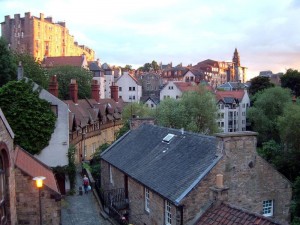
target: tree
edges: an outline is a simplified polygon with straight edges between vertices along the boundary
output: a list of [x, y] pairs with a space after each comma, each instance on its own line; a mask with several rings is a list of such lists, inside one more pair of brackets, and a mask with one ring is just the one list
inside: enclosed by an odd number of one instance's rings
[[169, 98], [161, 102], [157, 110], [157, 120], [160, 125], [179, 129], [183, 128], [189, 131], [206, 134], [212, 134], [218, 131], [216, 120], [217, 113], [217, 109], [216, 102], [214, 96], [210, 92], [206, 90], [204, 86], [200, 85], [198, 91], [184, 93], [181, 99], [177, 100]]
[[154, 60], [150, 63], [145, 63], [144, 66], [139, 68], [139, 70], [141, 70], [145, 72], [148, 72], [152, 70], [157, 71], [159, 70], [159, 66], [155, 60]]
[[143, 104], [142, 103], [138, 103], [134, 102], [135, 103], [130, 103], [125, 106], [122, 111], [122, 117], [124, 121], [128, 121], [133, 115], [141, 118], [150, 116], [150, 109]]
[[184, 128], [185, 123], [186, 125], [185, 110], [182, 104], [180, 104], [179, 100], [176, 100], [172, 98], [168, 98], [162, 101], [161, 101], [157, 108], [157, 112], [156, 117], [158, 124], [165, 127], [178, 128]]
[[56, 118], [53, 112], [51, 111], [49, 102], [39, 98], [39, 91], [33, 91], [33, 83], [22, 80], [20, 81], [12, 81], [8, 83], [0, 88], [0, 106], [15, 134], [14, 142], [32, 154], [38, 154], [41, 150], [47, 146], [55, 127]]
[[0, 37], [0, 87], [10, 81], [18, 79], [17, 78], [17, 67], [13, 57], [13, 55], [9, 49], [7, 44], [3, 37]]
[[44, 89], [48, 89], [49, 78], [45, 69], [41, 67], [41, 64], [35, 60], [33, 56], [32, 56], [28, 54], [16, 53], [14, 54], [15, 58], [15, 62], [18, 64], [20, 62], [22, 63], [24, 74], [27, 78], [29, 78], [39, 85], [43, 87]]
[[132, 66], [131, 65], [127, 65], [123, 68], [126, 70], [131, 71], [132, 70]]
[[253, 98], [254, 102], [253, 106], [248, 110], [247, 114], [253, 128], [253, 130], [259, 133], [258, 140], [260, 146], [264, 142], [268, 141], [272, 139], [279, 143], [280, 143], [280, 139], [278, 126], [277, 122], [279, 117], [283, 115], [284, 110], [287, 104], [292, 104], [292, 100], [290, 92], [288, 89], [284, 89], [280, 87], [272, 87], [274, 88], [269, 88], [257, 93]]
[[297, 71], [299, 70], [288, 69], [286, 73], [281, 77], [281, 86], [284, 88], [288, 88], [292, 90], [293, 94], [297, 96], [297, 97], [300, 96], [300, 72]]
[[252, 95], [256, 94], [258, 92], [271, 87], [274, 87], [274, 84], [270, 82], [270, 79], [268, 77], [258, 76], [256, 77], [255, 77], [250, 80], [251, 84], [249, 88], [249, 94]]
[[70, 99], [69, 92], [69, 86], [71, 79], [76, 79], [76, 80], [78, 84], [78, 97], [79, 99], [90, 98], [91, 94], [91, 83], [93, 76], [91, 72], [83, 68], [76, 67], [72, 66], [59, 66], [61, 67], [56, 67], [48, 71], [49, 75], [49, 76], [56, 75], [57, 75], [57, 79], [59, 86], [59, 98], [66, 100]]

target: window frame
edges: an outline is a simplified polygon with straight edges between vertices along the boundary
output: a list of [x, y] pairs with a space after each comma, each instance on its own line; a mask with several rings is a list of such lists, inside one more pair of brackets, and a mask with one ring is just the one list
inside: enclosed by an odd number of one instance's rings
[[171, 225], [172, 223], [172, 218], [171, 207], [171, 203], [169, 201], [165, 200], [165, 225]]
[[145, 202], [145, 212], [146, 210], [149, 214], [150, 210], [150, 191], [149, 189], [145, 187], [144, 191], [145, 193], [144, 200], [145, 200], [144, 204]]
[[270, 199], [271, 200], [264, 200], [263, 203], [263, 216], [269, 217], [273, 216], [274, 212], [274, 201]]

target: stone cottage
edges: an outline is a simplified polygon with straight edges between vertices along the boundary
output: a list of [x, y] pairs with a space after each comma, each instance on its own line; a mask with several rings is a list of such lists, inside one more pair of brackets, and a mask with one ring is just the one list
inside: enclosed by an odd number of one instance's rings
[[[143, 124], [139, 128], [128, 132], [102, 153], [101, 158], [102, 187], [105, 193], [104, 198], [106, 210], [116, 210], [126, 220], [133, 224], [152, 225], [160, 224], [179, 225], [205, 224], [199, 222], [210, 210], [214, 210], [217, 202], [232, 205], [236, 208], [247, 211], [273, 222], [268, 224], [288, 224], [290, 215], [289, 209], [292, 193], [290, 182], [257, 154], [256, 149], [256, 133], [244, 131], [245, 132], [221, 133], [214, 136], [207, 136], [189, 132], [147, 124]], [[216, 177], [222, 177], [222, 181], [217, 190], [215, 189]]]

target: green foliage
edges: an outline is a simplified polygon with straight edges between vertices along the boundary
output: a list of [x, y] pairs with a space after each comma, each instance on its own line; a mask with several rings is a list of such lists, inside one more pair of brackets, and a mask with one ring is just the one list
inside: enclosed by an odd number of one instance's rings
[[13, 54], [11, 52], [8, 48], [7, 42], [2, 38], [4, 37], [0, 37], [0, 87], [7, 83], [7, 82], [18, 79], [17, 78], [17, 66], [14, 60]]
[[8, 83], [0, 88], [0, 106], [6, 117], [11, 127], [15, 134], [14, 142], [32, 154], [39, 154], [41, 150], [47, 146], [55, 127], [56, 118], [52, 111], [51, 111], [49, 102], [39, 98], [39, 91], [33, 91], [33, 83], [23, 81], [12, 81]]
[[122, 115], [123, 120], [126, 121], [133, 117], [131, 116], [134, 115], [141, 118], [150, 116], [151, 114], [151, 109], [150, 109], [143, 104], [142, 103], [138, 103], [134, 102], [135, 103], [130, 103], [128, 104], [123, 108]]
[[280, 141], [278, 126], [278, 118], [283, 115], [284, 109], [287, 105], [292, 103], [291, 99], [292, 100], [289, 89], [284, 89], [280, 87], [272, 87], [274, 88], [269, 88], [257, 93], [254, 97], [254, 102], [252, 107], [248, 109], [247, 115], [252, 124], [253, 130], [259, 133], [258, 140], [260, 146], [264, 142], [272, 139], [279, 143]]
[[180, 105], [180, 100], [176, 100], [172, 98], [168, 98], [162, 101], [161, 101], [157, 108], [156, 120], [160, 126], [175, 128], [183, 128], [186, 123], [185, 110], [185, 109], [181, 103]]
[[298, 176], [295, 181], [293, 185], [293, 200], [292, 213], [294, 217], [293, 222], [292, 224], [297, 225], [299, 224], [300, 225], [300, 176]]
[[57, 75], [57, 79], [59, 86], [59, 98], [66, 100], [70, 99], [69, 92], [69, 85], [71, 81], [71, 79], [76, 79], [78, 86], [78, 97], [79, 99], [90, 98], [91, 94], [91, 83], [93, 76], [91, 72], [83, 68], [76, 67], [70, 66], [59, 66], [61, 67], [56, 67], [48, 71], [50, 77], [53, 75]]
[[90, 162], [90, 170], [92, 174], [95, 179], [100, 179], [101, 173], [100, 155], [100, 154], [111, 145], [107, 143], [105, 143], [99, 147], [96, 151], [91, 161]]
[[[122, 136], [131, 129], [130, 128], [129, 120], [127, 120], [119, 130], [116, 135], [116, 140], [120, 138]], [[105, 149], [108, 147], [109, 147], [108, 145], [107, 147], [105, 146], [106, 148]], [[103, 151], [102, 149], [101, 152]]]
[[145, 72], [148, 72], [152, 70], [157, 71], [159, 70], [159, 66], [155, 60], [154, 60], [150, 63], [145, 63], [144, 66], [139, 68], [139, 70], [141, 70]]
[[25, 77], [29, 78], [42, 87], [47, 90], [48, 88], [49, 78], [45, 69], [41, 67], [41, 64], [34, 59], [34, 57], [28, 54], [15, 53], [14, 55], [16, 64], [20, 63], [18, 62], [22, 62], [22, 63], [24, 74]]
[[296, 97], [300, 96], [300, 72], [297, 71], [299, 70], [288, 69], [286, 73], [281, 77], [281, 85], [282, 87], [291, 89], [294, 95], [298, 96]]
[[214, 96], [210, 92], [206, 90], [204, 86], [200, 85], [198, 91], [192, 92], [185, 92], [181, 99], [177, 100], [169, 98], [161, 101], [157, 109], [157, 114], [156, 118], [159, 125], [167, 127], [177, 128], [178, 129], [183, 128], [189, 131], [206, 134], [212, 134], [219, 131], [216, 123], [217, 109], [216, 102]]
[[255, 77], [250, 80], [251, 84], [249, 88], [249, 94], [252, 95], [256, 94], [258, 92], [271, 87], [274, 87], [274, 84], [270, 82], [270, 79], [268, 77], [258, 76], [256, 77]]
[[[75, 157], [76, 147], [74, 145], [70, 145], [68, 151], [68, 159], [69, 163], [66, 169], [66, 171], [68, 175], [70, 182], [70, 189], [74, 191], [75, 190], [76, 176], [76, 172]], [[72, 191], [71, 193], [73, 193]]]

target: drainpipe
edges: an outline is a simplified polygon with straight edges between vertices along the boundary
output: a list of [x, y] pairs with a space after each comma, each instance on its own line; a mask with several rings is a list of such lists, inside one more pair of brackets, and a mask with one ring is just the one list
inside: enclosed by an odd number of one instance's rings
[[183, 211], [184, 205], [179, 205], [180, 210], [181, 214], [181, 220], [180, 225], [184, 225], [183, 220]]

